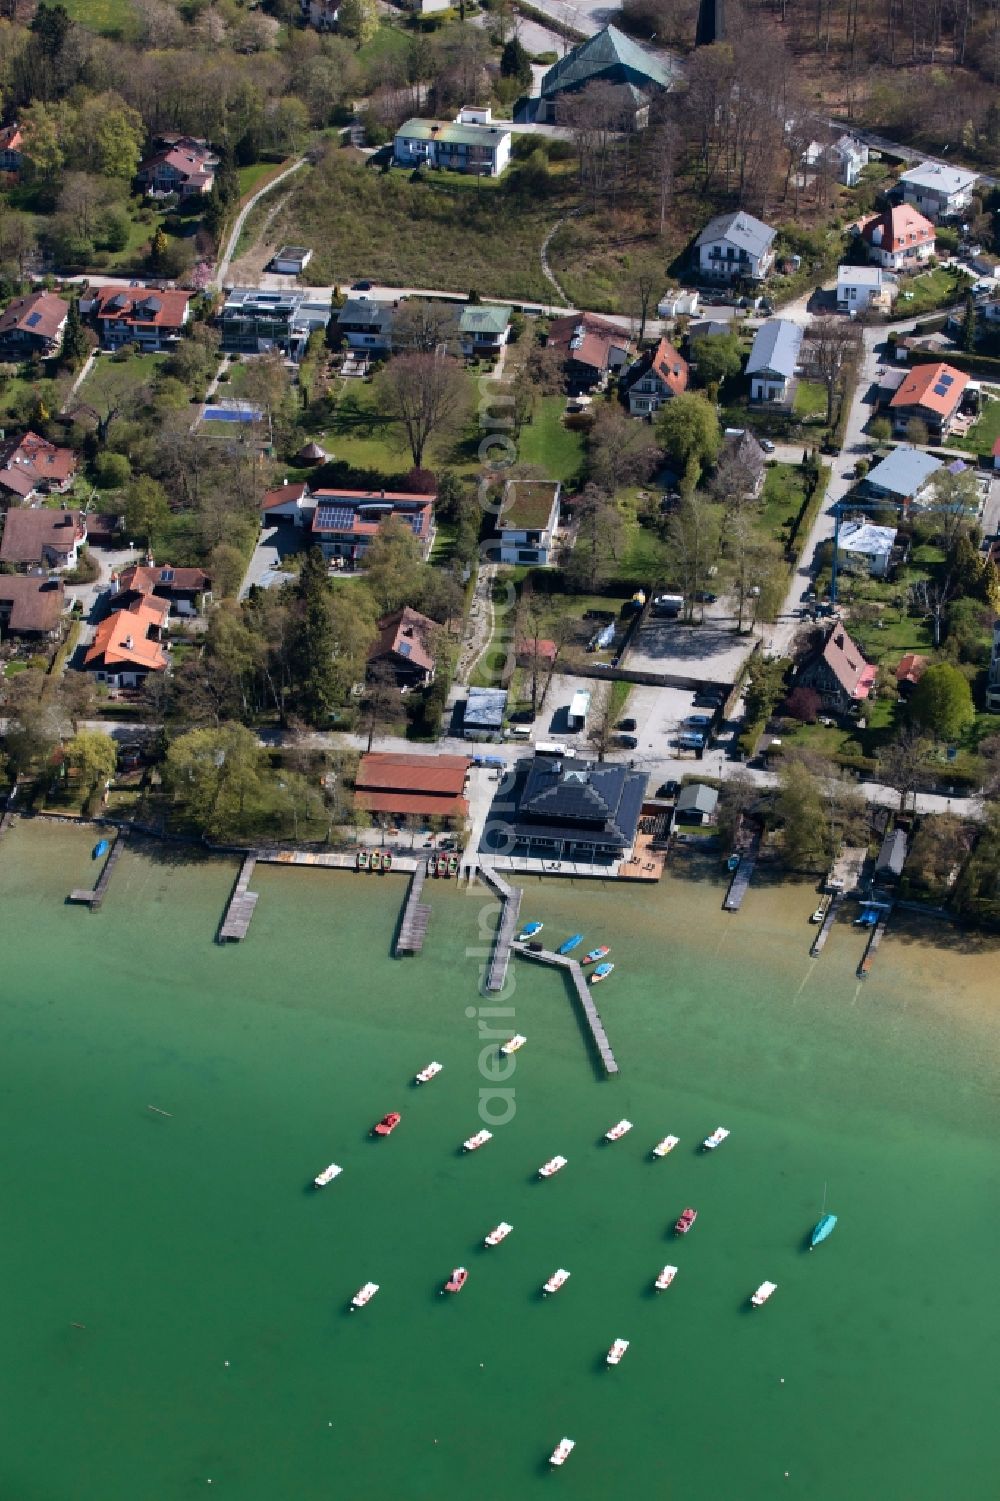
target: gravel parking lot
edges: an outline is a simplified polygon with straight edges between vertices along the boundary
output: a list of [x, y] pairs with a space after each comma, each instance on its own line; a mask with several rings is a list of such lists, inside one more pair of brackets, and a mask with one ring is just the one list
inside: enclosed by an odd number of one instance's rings
[[704, 624], [688, 625], [677, 620], [650, 617], [639, 630], [623, 665], [632, 670], [689, 676], [699, 681], [730, 684], [734, 681], [753, 644], [750, 636], [737, 636], [735, 632], [735, 616], [720, 609], [716, 614], [708, 606]]

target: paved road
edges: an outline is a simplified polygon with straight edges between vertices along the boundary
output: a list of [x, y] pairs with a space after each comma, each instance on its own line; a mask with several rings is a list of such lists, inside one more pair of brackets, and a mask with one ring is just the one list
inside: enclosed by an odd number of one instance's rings
[[230, 265], [235, 254], [243, 228], [250, 213], [256, 204], [262, 197], [297, 171], [305, 164], [305, 158], [302, 157], [264, 185], [253, 194], [238, 215], [221, 259], [218, 264], [212, 284], [217, 287], [223, 287], [229, 272]]

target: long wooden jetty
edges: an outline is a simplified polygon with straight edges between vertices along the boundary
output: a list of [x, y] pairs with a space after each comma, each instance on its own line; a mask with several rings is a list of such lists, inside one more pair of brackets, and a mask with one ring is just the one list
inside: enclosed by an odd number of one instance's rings
[[431, 913], [431, 907], [420, 900], [426, 873], [426, 864], [418, 862], [413, 873], [402, 916], [394, 952], [396, 957], [421, 952]]
[[891, 916], [892, 907], [888, 906], [880, 915], [876, 924], [871, 931], [868, 943], [857, 971], [858, 978], [863, 980], [867, 979]]
[[810, 949], [810, 957], [817, 957], [822, 952], [839, 910], [844, 900], [844, 892], [837, 892], [833, 896], [827, 909], [822, 923]]
[[525, 945], [517, 945], [515, 952], [525, 958], [564, 969], [569, 975], [591, 1034], [592, 1040], [608, 1076], [618, 1074], [620, 1070], [595, 1002], [592, 988], [588, 986], [586, 977], [578, 961], [567, 955], [561, 955], [549, 950], [529, 948]]
[[518, 923], [523, 892], [522, 888], [510, 885], [493, 867], [481, 861], [477, 872], [480, 877], [501, 899], [502, 907], [501, 918], [496, 937], [493, 955], [487, 977], [486, 987], [489, 992], [501, 992], [505, 983], [510, 956]]
[[246, 936], [258, 899], [259, 894], [249, 890], [249, 883], [257, 862], [257, 853], [248, 853], [244, 859], [218, 931], [218, 942], [242, 941]]
[[125, 847], [125, 835], [121, 832], [112, 845], [96, 884], [92, 889], [78, 888], [71, 891], [69, 898], [71, 902], [87, 905], [93, 913], [98, 911], [102, 904], [108, 888], [114, 868]]

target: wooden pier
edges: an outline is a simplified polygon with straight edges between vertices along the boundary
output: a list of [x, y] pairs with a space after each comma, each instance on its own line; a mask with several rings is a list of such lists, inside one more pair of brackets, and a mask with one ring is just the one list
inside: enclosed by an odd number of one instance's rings
[[87, 905], [93, 913], [100, 909], [107, 891], [114, 868], [125, 846], [125, 834], [119, 834], [107, 855], [104, 866], [93, 889], [79, 888], [72, 890], [69, 897], [70, 902]]
[[561, 955], [549, 950], [533, 950], [524, 945], [518, 945], [515, 951], [524, 958], [561, 968], [568, 972], [588, 1026], [594, 1046], [599, 1055], [605, 1071], [609, 1076], [618, 1074], [620, 1070], [594, 999], [593, 988], [588, 986], [586, 977], [578, 961], [567, 955]]
[[394, 952], [396, 957], [421, 952], [432, 909], [429, 905], [420, 901], [426, 873], [426, 863], [418, 862], [413, 874], [402, 916]]
[[885, 909], [880, 915], [877, 923], [871, 931], [868, 943], [857, 971], [858, 978], [863, 980], [867, 979], [873, 964], [876, 954], [888, 925], [892, 910], [891, 906]]
[[257, 854], [251, 853], [245, 856], [217, 935], [219, 942], [242, 941], [246, 935], [260, 894], [248, 890], [250, 880], [257, 862]]
[[491, 992], [501, 992], [505, 983], [510, 956], [518, 924], [523, 893], [522, 888], [512, 886], [489, 865], [481, 861], [477, 874], [500, 898], [502, 905], [501, 918], [496, 937], [494, 950], [487, 978], [487, 990]]
[[837, 892], [833, 896], [822, 923], [810, 949], [810, 957], [818, 957], [824, 947], [840, 907], [844, 900], [844, 892]]

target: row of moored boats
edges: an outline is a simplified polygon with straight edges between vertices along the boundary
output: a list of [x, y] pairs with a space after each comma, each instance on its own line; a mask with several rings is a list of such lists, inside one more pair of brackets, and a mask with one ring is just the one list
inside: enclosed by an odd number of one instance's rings
[[390, 850], [361, 848], [357, 851], [356, 860], [356, 868], [360, 871], [387, 872], [392, 869], [392, 854]]
[[[607, 945], [599, 945], [587, 953], [580, 962], [583, 966], [596, 965], [590, 978], [591, 984], [595, 985], [608, 978], [615, 968], [614, 962], [606, 962], [606, 957], [610, 950]], [[527, 923], [517, 938], [517, 942], [539, 950], [543, 949], [541, 943], [537, 941], [537, 936], [545, 925], [540, 920]], [[573, 934], [554, 951], [560, 956], [569, 956], [583, 940], [583, 934]]]

